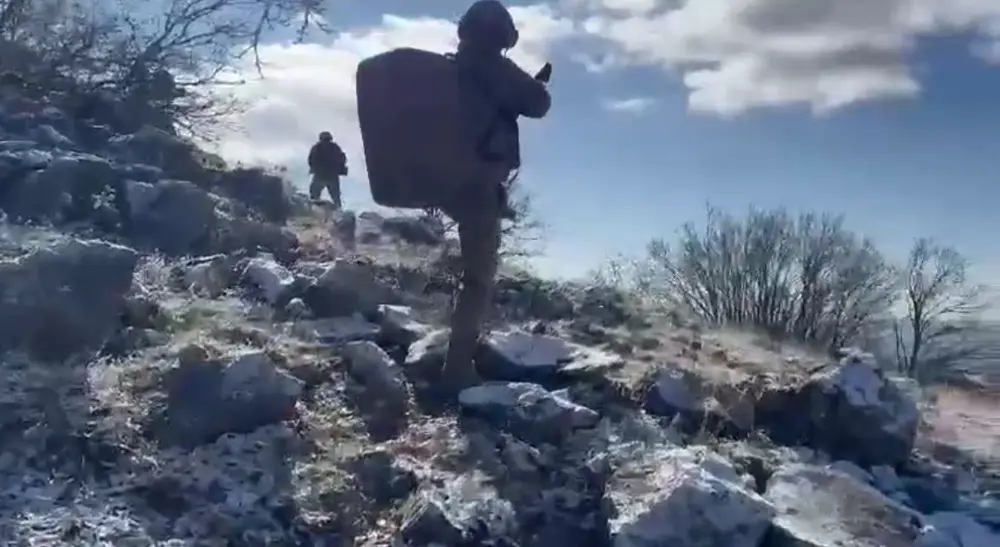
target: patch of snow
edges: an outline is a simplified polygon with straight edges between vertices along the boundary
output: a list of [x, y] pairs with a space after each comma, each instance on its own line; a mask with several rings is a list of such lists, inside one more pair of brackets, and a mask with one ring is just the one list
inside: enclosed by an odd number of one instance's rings
[[335, 317], [307, 320], [299, 320], [292, 323], [291, 327], [292, 333], [299, 337], [324, 343], [333, 344], [359, 340], [370, 340], [376, 338], [380, 332], [380, 326], [367, 321], [359, 315], [345, 317]]
[[921, 536], [916, 542], [914, 547], [995, 547], [1000, 545], [1000, 535], [994, 533], [965, 514], [950, 512], [939, 512], [925, 518], [925, 525]]
[[284, 291], [288, 289], [294, 282], [294, 276], [285, 268], [279, 264], [270, 257], [265, 256], [252, 258], [247, 264], [243, 274], [259, 289], [266, 301], [272, 304], [276, 303]]
[[569, 371], [578, 363], [588, 368], [606, 366], [612, 366], [621, 362], [621, 357], [605, 352], [583, 346], [549, 335], [534, 334], [518, 330], [503, 331], [489, 335], [489, 344], [504, 358], [525, 367], [550, 367], [561, 364], [566, 364]]

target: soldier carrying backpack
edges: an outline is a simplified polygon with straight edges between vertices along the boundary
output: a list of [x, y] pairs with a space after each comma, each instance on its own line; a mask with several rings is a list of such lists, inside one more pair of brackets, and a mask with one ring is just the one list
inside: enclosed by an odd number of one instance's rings
[[498, 0], [478, 0], [465, 12], [458, 25], [459, 47], [454, 55], [444, 55], [411, 48], [396, 49], [361, 61], [357, 73], [358, 114], [373, 201], [383, 206], [421, 209], [437, 207], [457, 222], [463, 271], [460, 290], [451, 320], [451, 336], [442, 379], [456, 389], [476, 381], [474, 359], [482, 326], [491, 305], [499, 250], [501, 217], [507, 213], [506, 186], [512, 173], [521, 166], [517, 117], [543, 118], [552, 104], [546, 84], [552, 66], [547, 64], [536, 76], [529, 75], [504, 55], [518, 40], [518, 32], [509, 11]]

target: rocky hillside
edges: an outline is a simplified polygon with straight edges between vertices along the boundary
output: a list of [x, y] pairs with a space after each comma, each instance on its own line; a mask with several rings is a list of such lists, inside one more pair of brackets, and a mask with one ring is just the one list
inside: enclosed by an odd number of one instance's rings
[[610, 288], [554, 284], [520, 274], [501, 278], [496, 305], [498, 319], [481, 348], [481, 373], [490, 380], [450, 401], [435, 397], [429, 371], [440, 365], [453, 280], [437, 258], [450, 248], [438, 225], [409, 218], [329, 213], [292, 193], [282, 180], [256, 170], [231, 170], [170, 134], [148, 129], [125, 135], [97, 119], [74, 119], [58, 99], [4, 89], [0, 108], [0, 296], [0, 433], [0, 540], [5, 545], [332, 546], [336, 545], [790, 547], [864, 546], [985, 547], [1000, 545], [1000, 476], [990, 444], [1000, 428], [948, 437], [941, 411], [910, 386], [887, 378], [868, 354], [848, 349], [837, 363], [735, 333], [713, 332], [647, 315]]

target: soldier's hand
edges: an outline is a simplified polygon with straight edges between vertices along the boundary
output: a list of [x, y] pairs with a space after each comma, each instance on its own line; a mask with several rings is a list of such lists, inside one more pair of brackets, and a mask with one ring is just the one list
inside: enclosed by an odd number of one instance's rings
[[551, 62], [546, 62], [544, 66], [538, 71], [534, 77], [537, 80], [544, 83], [549, 83], [551, 76], [553, 67]]

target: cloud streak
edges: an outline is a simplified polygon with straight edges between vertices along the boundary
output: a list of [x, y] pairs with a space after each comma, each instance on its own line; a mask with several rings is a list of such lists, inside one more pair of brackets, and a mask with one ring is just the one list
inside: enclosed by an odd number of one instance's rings
[[644, 113], [656, 105], [656, 100], [650, 97], [633, 97], [629, 98], [607, 99], [601, 105], [608, 111], [634, 115], [639, 115]]

